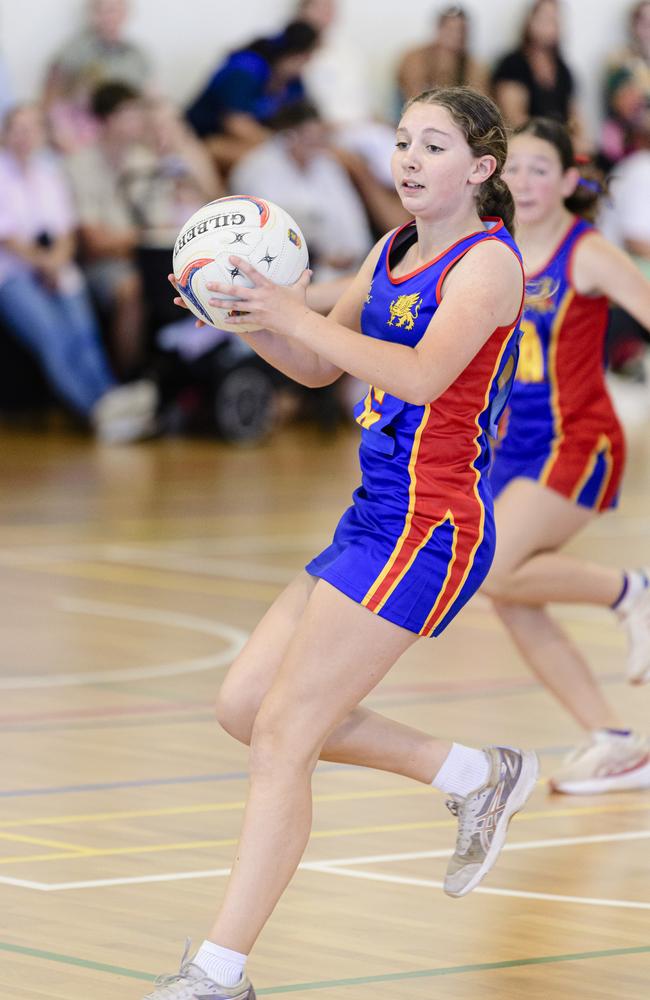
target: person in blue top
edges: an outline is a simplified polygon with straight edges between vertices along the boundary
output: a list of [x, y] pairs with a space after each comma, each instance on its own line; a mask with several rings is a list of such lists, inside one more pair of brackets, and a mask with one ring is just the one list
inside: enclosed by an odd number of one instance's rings
[[[230, 670], [219, 694], [218, 718], [228, 733], [250, 746], [250, 791], [235, 865], [215, 924], [193, 960], [184, 959], [178, 974], [162, 979], [146, 1000], [181, 1000], [195, 995], [222, 1000], [254, 1000], [255, 993], [244, 971], [246, 958], [296, 870], [311, 833], [312, 773], [319, 758], [386, 770], [450, 793], [450, 809], [458, 819], [458, 841], [443, 885], [449, 896], [465, 896], [495, 864], [511, 817], [524, 804], [537, 780], [535, 753], [498, 745], [479, 750], [438, 739], [375, 713], [360, 703], [419, 636], [437, 636], [478, 589], [488, 570], [494, 549], [494, 525], [489, 478], [489, 433], [504, 406], [514, 375], [524, 284], [521, 256], [509, 231], [514, 205], [500, 174], [508, 151], [505, 128], [494, 102], [467, 87], [427, 91], [407, 105], [399, 124], [391, 167], [396, 190], [413, 221], [380, 239], [328, 317], [316, 315], [305, 302], [308, 272], [291, 288], [275, 285], [241, 258], [230, 257], [253, 287], [237, 283], [237, 309], [259, 330], [241, 335], [264, 359], [307, 386], [331, 385], [345, 370], [373, 386], [359, 407], [361, 483], [340, 521], [331, 544], [311, 561], [267, 611]], [[214, 283], [212, 304], [222, 307], [233, 286]]]
[[305, 91], [301, 77], [302, 70], [317, 46], [319, 33], [312, 25], [301, 21], [292, 21], [278, 35], [257, 39], [245, 47], [230, 53], [186, 112], [187, 119], [199, 136], [209, 140], [209, 145], [220, 166], [227, 170], [247, 151], [270, 135], [266, 123], [288, 105], [305, 98]]

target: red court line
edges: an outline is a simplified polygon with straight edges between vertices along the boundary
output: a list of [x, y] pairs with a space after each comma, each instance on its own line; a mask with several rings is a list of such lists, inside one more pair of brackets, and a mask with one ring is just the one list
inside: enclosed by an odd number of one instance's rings
[[[25, 713], [9, 713], [0, 715], [0, 724], [26, 722], [125, 717], [139, 715], [178, 714], [195, 711], [199, 709], [210, 709], [212, 702], [195, 701], [181, 703], [169, 702], [123, 706], [119, 705]], [[371, 698], [390, 698], [395, 695], [432, 693], [447, 694], [474, 690], [478, 691], [497, 690], [505, 688], [531, 688], [539, 685], [533, 678], [513, 678], [503, 677], [490, 680], [480, 679], [471, 679], [458, 682], [448, 682], [387, 685], [372, 693]]]

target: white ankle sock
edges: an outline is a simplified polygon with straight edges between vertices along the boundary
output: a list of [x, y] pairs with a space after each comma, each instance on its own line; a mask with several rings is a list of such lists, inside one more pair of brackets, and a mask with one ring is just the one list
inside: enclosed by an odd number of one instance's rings
[[452, 748], [439, 771], [431, 784], [441, 791], [459, 796], [464, 797], [483, 785], [487, 782], [491, 768], [490, 760], [484, 751], [453, 743]]
[[220, 946], [206, 939], [201, 946], [192, 962], [203, 970], [210, 979], [223, 986], [233, 986], [239, 983], [242, 978], [247, 956]]
[[645, 572], [641, 570], [628, 570], [624, 572], [624, 581], [622, 587], [621, 593], [612, 607], [620, 615], [626, 615], [638, 597], [644, 590], [650, 586], [650, 582]]

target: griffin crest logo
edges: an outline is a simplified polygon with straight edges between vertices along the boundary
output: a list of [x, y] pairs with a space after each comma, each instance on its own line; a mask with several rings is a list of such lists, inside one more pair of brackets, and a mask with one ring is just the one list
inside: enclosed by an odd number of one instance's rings
[[418, 315], [421, 303], [421, 298], [420, 293], [415, 293], [410, 295], [403, 295], [394, 300], [390, 304], [390, 318], [387, 324], [391, 326], [403, 327], [408, 331], [412, 330]]

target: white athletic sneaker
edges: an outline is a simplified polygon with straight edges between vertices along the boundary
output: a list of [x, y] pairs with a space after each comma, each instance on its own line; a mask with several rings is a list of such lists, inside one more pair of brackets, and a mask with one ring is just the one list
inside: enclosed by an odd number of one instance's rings
[[100, 441], [109, 444], [127, 443], [149, 437], [156, 431], [155, 415], [158, 403], [158, 389], [152, 381], [144, 379], [114, 388], [105, 393], [95, 405], [91, 414], [91, 422]]
[[144, 1000], [256, 1000], [255, 990], [245, 975], [239, 983], [231, 987], [224, 987], [211, 980], [203, 971], [188, 958], [190, 945], [188, 940], [178, 973], [159, 977], [155, 983], [155, 989], [144, 997]]
[[444, 890], [449, 896], [459, 897], [469, 893], [483, 878], [495, 863], [504, 844], [509, 823], [513, 815], [522, 808], [535, 786], [539, 767], [535, 752], [503, 747], [483, 748], [491, 762], [491, 771], [486, 784], [466, 797], [452, 796], [446, 805], [458, 819], [458, 834], [455, 852], [450, 860], [444, 883]]
[[[628, 611], [619, 615], [620, 620], [627, 633], [628, 649], [626, 672], [627, 679], [630, 683], [638, 685], [650, 682], [650, 584], [645, 589], [641, 591]], [[650, 571], [645, 571], [647, 577]]]
[[614, 733], [608, 730], [597, 730], [592, 734], [590, 742], [577, 748], [569, 754], [549, 781], [551, 791], [577, 795], [644, 789], [650, 788], [650, 745], [647, 739], [635, 733], [627, 735]]

